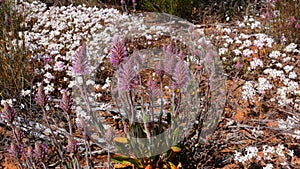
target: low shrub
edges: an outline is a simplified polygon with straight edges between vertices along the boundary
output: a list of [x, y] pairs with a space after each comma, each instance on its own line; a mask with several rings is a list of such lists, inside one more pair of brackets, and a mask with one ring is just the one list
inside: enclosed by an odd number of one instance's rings
[[300, 28], [300, 2], [296, 0], [289, 1], [287, 0], [273, 0], [271, 1], [266, 3], [264, 7], [259, 10], [264, 14], [265, 24], [268, 25], [268, 29], [266, 30], [268, 34], [272, 34], [274, 36], [275, 40], [286, 43], [295, 43], [299, 44]]

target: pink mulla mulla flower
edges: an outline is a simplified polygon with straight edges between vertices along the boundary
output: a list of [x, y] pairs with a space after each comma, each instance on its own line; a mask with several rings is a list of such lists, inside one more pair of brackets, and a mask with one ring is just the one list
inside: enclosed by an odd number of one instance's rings
[[34, 150], [33, 153], [33, 157], [37, 159], [38, 161], [42, 161], [48, 152], [48, 147], [47, 149], [46, 145], [38, 143], [40, 142], [35, 142]]
[[187, 83], [188, 84], [189, 79], [188, 64], [181, 60], [179, 60], [176, 65], [174, 70], [173, 75], [174, 82], [173, 86], [180, 89], [186, 87]]
[[8, 151], [11, 156], [18, 158], [20, 158], [22, 151], [22, 147], [14, 142], [11, 142], [10, 146]]
[[163, 68], [165, 69], [163, 70], [167, 73], [165, 74], [172, 75], [173, 72], [178, 61], [177, 57], [175, 56], [177, 55], [170, 55], [168, 56], [167, 54], [166, 58], [166, 62]]
[[185, 52], [181, 51], [180, 51], [178, 55], [179, 59], [181, 60], [185, 60], [186, 59], [186, 55]]
[[87, 56], [86, 47], [85, 43], [81, 46], [75, 51], [73, 63], [73, 72], [78, 75], [87, 75], [89, 73], [89, 69], [90, 65]]
[[125, 4], [125, 0], [122, 0], [120, 1], [123, 6]]
[[288, 26], [292, 26], [294, 22], [296, 22], [297, 21], [295, 17], [293, 15], [287, 24]]
[[32, 146], [29, 145], [27, 148], [26, 156], [27, 155], [31, 160], [33, 156], [33, 150]]
[[148, 89], [147, 92], [152, 100], [154, 98], [158, 96], [159, 96], [160, 89], [159, 91], [157, 84], [153, 78], [154, 77], [149, 77], [149, 79], [147, 81], [146, 85]]
[[128, 52], [127, 52], [125, 43], [123, 39], [117, 34], [112, 38], [112, 40], [111, 49], [109, 54], [110, 60], [110, 61], [113, 65], [115, 67], [119, 66], [123, 61], [127, 60], [127, 58]]
[[206, 55], [204, 59], [204, 63], [208, 65], [212, 64], [213, 61], [215, 56], [217, 56], [217, 54], [214, 50], [210, 49]]
[[63, 91], [62, 89], [62, 97], [60, 101], [60, 105], [59, 105], [62, 110], [66, 112], [69, 112], [71, 110], [72, 106], [72, 100], [70, 96], [69, 94], [68, 96], [68, 91], [64, 89]]
[[4, 107], [0, 113], [1, 116], [2, 114], [2, 118], [6, 120], [8, 123], [12, 124], [16, 116], [16, 112], [14, 108], [12, 107], [7, 103], [5, 103]]
[[178, 53], [178, 49], [176, 47], [173, 43], [171, 43], [165, 47], [164, 50], [167, 54], [177, 54]]
[[77, 143], [75, 139], [71, 136], [69, 136], [68, 139], [68, 143], [66, 147], [66, 150], [70, 153], [75, 153], [77, 149]]
[[39, 85], [38, 90], [35, 96], [35, 100], [37, 104], [41, 107], [44, 107], [47, 103], [47, 97], [44, 92], [44, 90], [42, 86], [40, 86]]
[[128, 91], [132, 89], [136, 86], [138, 82], [137, 78], [137, 74], [135, 70], [134, 71], [134, 67], [133, 63], [134, 63], [133, 59], [129, 59], [128, 61], [120, 65], [118, 71], [117, 69], [117, 74], [116, 74], [119, 80], [119, 89], [123, 91]]
[[300, 27], [300, 23], [297, 23], [295, 26], [296, 29], [299, 29]]

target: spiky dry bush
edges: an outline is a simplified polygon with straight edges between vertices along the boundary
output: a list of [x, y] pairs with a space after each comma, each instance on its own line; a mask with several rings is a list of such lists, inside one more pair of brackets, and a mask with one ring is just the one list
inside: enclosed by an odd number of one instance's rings
[[28, 54], [25, 48], [25, 38], [22, 30], [21, 24], [25, 17], [23, 14], [18, 13], [16, 9], [16, 5], [10, 1], [4, 1], [0, 3], [0, 31], [0, 73], [0, 99], [15, 98], [19, 95], [21, 90], [29, 84], [29, 78], [31, 74], [28, 70], [28, 65], [29, 61], [28, 58]]
[[272, 34], [277, 41], [279, 41], [289, 44], [287, 43], [294, 43], [299, 44], [300, 30], [300, 1], [294, 0], [271, 0], [273, 1], [269, 1], [265, 4], [264, 8], [260, 9], [262, 13], [265, 17], [266, 24], [269, 25], [269, 29], [267, 31], [268, 34]]

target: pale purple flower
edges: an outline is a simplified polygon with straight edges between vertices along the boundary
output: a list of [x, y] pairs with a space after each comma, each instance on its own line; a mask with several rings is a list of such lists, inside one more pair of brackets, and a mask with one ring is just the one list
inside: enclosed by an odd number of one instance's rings
[[164, 50], [167, 54], [177, 54], [178, 52], [177, 48], [176, 47], [173, 43], [171, 43], [165, 47]]
[[61, 72], [62, 71], [65, 69], [65, 65], [64, 62], [60, 61], [57, 61], [54, 66], [53, 70]]
[[33, 155], [38, 161], [42, 161], [45, 157], [48, 152], [48, 147], [47, 149], [46, 145], [38, 143], [40, 142], [35, 142], [34, 151]]
[[47, 96], [44, 92], [44, 90], [41, 84], [38, 88], [38, 90], [35, 96], [35, 100], [37, 104], [41, 107], [44, 107], [47, 103]]
[[239, 61], [238, 61], [235, 66], [236, 69], [241, 69], [243, 66], [243, 64]]
[[15, 132], [14, 137], [14, 139], [17, 140], [22, 140], [24, 137], [24, 132], [18, 128], [14, 128], [14, 134]]
[[297, 23], [295, 26], [296, 29], [299, 29], [300, 27], [300, 23]]
[[208, 65], [209, 65], [213, 62], [214, 58], [217, 54], [214, 50], [210, 49], [206, 55], [204, 59], [204, 63]]
[[295, 17], [296, 16], [292, 16], [290, 20], [287, 25], [290, 26], [295, 22], [297, 21]]
[[152, 99], [158, 96], [159, 96], [160, 91], [158, 87], [156, 82], [154, 81], [153, 77], [149, 77], [148, 81], [147, 81], [146, 85], [148, 89], [147, 92], [149, 95], [150, 99]]
[[12, 124], [16, 116], [16, 112], [14, 108], [12, 107], [6, 102], [3, 109], [0, 114], [4, 120], [5, 119], [8, 123]]
[[27, 155], [31, 160], [33, 156], [33, 150], [32, 146], [28, 146], [26, 155]]
[[243, 55], [249, 58], [252, 56], [253, 52], [253, 51], [249, 49], [245, 49], [244, 51], [243, 49]]
[[11, 144], [8, 151], [10, 155], [14, 157], [19, 158], [21, 157], [22, 149], [22, 147], [14, 142], [11, 142]]
[[75, 139], [71, 136], [69, 136], [68, 139], [68, 143], [66, 147], [66, 150], [70, 153], [75, 153], [77, 149], [77, 143]]
[[89, 73], [89, 69], [90, 65], [87, 56], [86, 45], [84, 44], [78, 48], [75, 52], [74, 56], [74, 60], [72, 64], [73, 64], [73, 71], [75, 74], [82, 75], [87, 75]]
[[173, 54], [169, 55], [166, 55], [165, 58], [166, 63], [163, 65], [164, 72], [165, 72], [170, 75], [172, 75], [173, 72], [175, 68], [176, 64], [178, 61], [175, 55]]
[[257, 40], [254, 40], [254, 45], [258, 47], [260, 49], [262, 49], [264, 47], [265, 43], [264, 44], [264, 39], [261, 39], [261, 38]]
[[250, 68], [252, 69], [256, 69], [256, 67], [261, 66], [259, 67], [263, 67], [263, 61], [262, 60], [258, 58], [254, 58], [250, 63]]
[[72, 106], [72, 100], [70, 96], [71, 95], [69, 95], [67, 90], [62, 90], [62, 97], [60, 101], [60, 105], [59, 105], [62, 110], [66, 112], [69, 112], [71, 110]]
[[136, 71], [134, 70], [133, 59], [129, 59], [126, 63], [121, 64], [118, 69], [116, 74], [119, 80], [119, 89], [121, 90], [128, 91], [136, 86], [138, 82], [137, 75]]
[[127, 60], [128, 53], [126, 49], [126, 46], [124, 41], [120, 36], [116, 34], [112, 39], [111, 49], [109, 54], [110, 60], [110, 61], [113, 65], [115, 67], [119, 66], [123, 61]]
[[44, 64], [46, 65], [52, 63], [53, 60], [51, 56], [47, 55], [43, 57]]
[[181, 60], [179, 61], [178, 61], [175, 67], [173, 74], [174, 83], [173, 86], [181, 89], [182, 88], [186, 87], [188, 83], [189, 79], [189, 74], [187, 62], [186, 64], [185, 62]]

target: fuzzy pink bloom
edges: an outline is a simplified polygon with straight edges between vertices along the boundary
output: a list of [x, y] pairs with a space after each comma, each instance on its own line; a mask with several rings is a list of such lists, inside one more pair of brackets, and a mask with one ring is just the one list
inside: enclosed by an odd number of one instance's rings
[[146, 85], [148, 89], [147, 92], [149, 95], [151, 99], [156, 97], [160, 95], [159, 94], [160, 91], [157, 85], [157, 84], [152, 77], [149, 77], [148, 81], [147, 81]]
[[70, 96], [69, 94], [68, 96], [68, 91], [66, 90], [62, 90], [62, 97], [60, 101], [60, 105], [59, 105], [62, 110], [66, 112], [69, 112], [71, 110], [72, 106], [72, 100]]
[[242, 63], [238, 61], [235, 66], [236, 69], [240, 69], [244, 66], [243, 65]]
[[189, 81], [189, 74], [188, 67], [187, 63], [183, 62], [185, 61], [179, 60], [176, 64], [173, 74], [174, 82], [173, 86], [177, 88], [181, 88], [179, 89], [186, 87]]
[[125, 4], [125, 0], [121, 0], [121, 4], [124, 5]]
[[11, 142], [11, 144], [8, 151], [10, 155], [14, 157], [19, 158], [21, 157], [22, 149], [22, 147], [14, 142]]
[[210, 49], [212, 50], [209, 50], [204, 59], [204, 63], [208, 65], [210, 65], [214, 60], [214, 59], [217, 55], [217, 54], [214, 50]]
[[32, 146], [28, 146], [26, 155], [31, 159], [33, 156], [33, 150]]
[[34, 158], [35, 158], [39, 161], [42, 161], [48, 152], [48, 147], [47, 149], [46, 145], [38, 143], [40, 142], [35, 142], [34, 150], [33, 154]]
[[47, 96], [45, 94], [42, 86], [39, 86], [38, 90], [35, 96], [35, 100], [37, 104], [41, 107], [44, 107], [47, 103]]
[[178, 50], [174, 44], [172, 43], [171, 43], [165, 47], [164, 50], [167, 54], [178, 54]]
[[0, 114], [4, 120], [5, 119], [8, 123], [12, 124], [16, 116], [16, 112], [14, 108], [12, 107], [7, 103], [6, 102], [3, 109], [0, 113]]
[[119, 66], [123, 61], [127, 60], [127, 57], [128, 53], [126, 49], [126, 46], [124, 41], [120, 36], [116, 34], [112, 39], [111, 49], [109, 54], [110, 58], [110, 61], [113, 65], [115, 67]]
[[174, 55], [168, 55], [164, 56], [166, 57], [166, 63], [162, 66], [164, 66], [163, 69], [164, 67], [164, 72], [165, 72], [170, 75], [172, 75], [173, 72], [178, 61], [177, 57], [175, 56], [177, 55], [172, 54]]
[[86, 46], [84, 43], [83, 45], [79, 47], [76, 51], [74, 55], [74, 59], [72, 64], [73, 66], [73, 71], [75, 74], [82, 75], [87, 75], [89, 73], [89, 69], [90, 65], [87, 57]]
[[300, 23], [297, 23], [295, 26], [296, 29], [299, 29], [300, 27]]
[[287, 25], [290, 26], [292, 26], [293, 23], [297, 21], [295, 17], [296, 16], [292, 16], [290, 20]]
[[66, 147], [66, 150], [70, 153], [75, 153], [77, 149], [77, 143], [75, 139], [71, 136], [68, 138], [68, 143]]
[[118, 78], [120, 83], [119, 84], [119, 89], [123, 91], [128, 91], [134, 88], [138, 84], [137, 73], [134, 69], [134, 63], [133, 59], [129, 59], [128, 61], [120, 65], [118, 71], [117, 69], [117, 74], [116, 74]]

